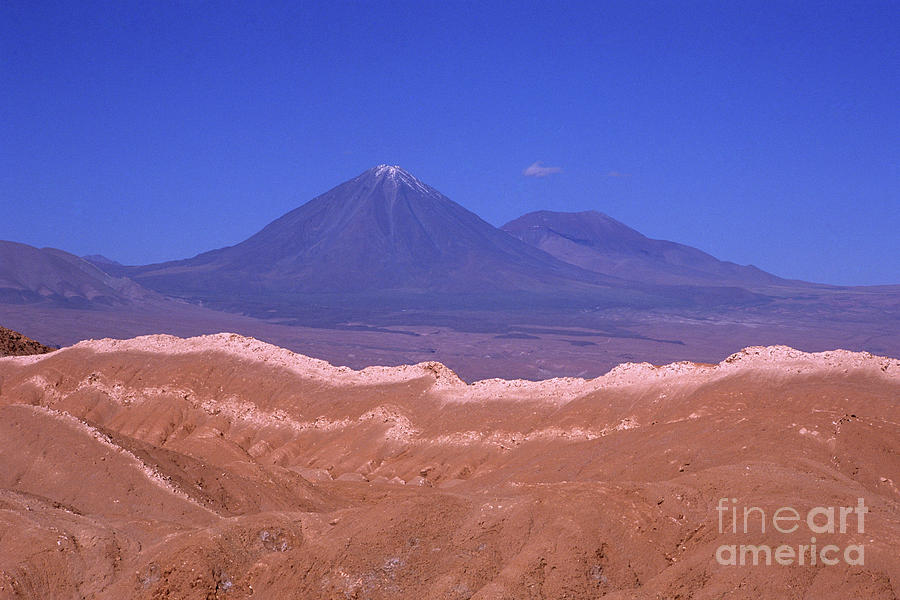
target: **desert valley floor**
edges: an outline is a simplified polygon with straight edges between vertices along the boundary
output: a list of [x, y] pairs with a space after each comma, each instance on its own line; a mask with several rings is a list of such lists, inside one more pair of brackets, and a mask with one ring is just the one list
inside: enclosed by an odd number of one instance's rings
[[[842, 351], [808, 354], [782, 346], [746, 348], [716, 365], [676, 363], [661, 367], [627, 363], [596, 379], [556, 379], [537, 382], [489, 380], [467, 384], [439, 362], [353, 371], [231, 333], [187, 339], [165, 336], [83, 342], [45, 355], [0, 358], [0, 599], [329, 598], [517, 599], [534, 598], [896, 598], [900, 583], [900, 360]], [[716, 560], [717, 547], [730, 544], [809, 545], [811, 532], [804, 527], [791, 534], [753, 528], [746, 534], [719, 525], [721, 498], [774, 513], [780, 507], [855, 506], [861, 497], [868, 508], [864, 529], [818, 535], [818, 545], [864, 546], [865, 565], [721, 565]]]

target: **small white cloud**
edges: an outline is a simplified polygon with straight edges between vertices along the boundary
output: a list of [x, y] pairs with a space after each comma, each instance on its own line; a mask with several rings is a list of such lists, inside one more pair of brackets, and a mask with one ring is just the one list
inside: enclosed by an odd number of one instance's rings
[[562, 167], [543, 166], [539, 160], [523, 170], [522, 175], [529, 177], [544, 177], [562, 172]]
[[620, 178], [625, 177], [629, 177], [632, 176], [628, 173], [624, 173], [616, 171], [610, 171], [605, 175], [608, 177]]

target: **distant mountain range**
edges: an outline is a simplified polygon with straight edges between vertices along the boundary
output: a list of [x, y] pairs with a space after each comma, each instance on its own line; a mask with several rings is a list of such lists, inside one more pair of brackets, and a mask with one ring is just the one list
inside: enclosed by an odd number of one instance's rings
[[753, 268], [724, 263], [690, 247], [652, 240], [598, 213], [586, 216], [557, 213], [534, 213], [498, 229], [397, 166], [381, 165], [365, 172], [279, 218], [248, 239], [236, 245], [207, 252], [190, 259], [136, 267], [117, 266], [105, 258], [94, 263], [109, 272], [128, 277], [153, 290], [227, 310], [265, 317], [275, 316], [331, 322], [388, 314], [400, 311], [470, 309], [553, 310], [606, 307], [657, 308], [757, 304], [767, 299], [745, 287], [781, 283], [780, 279]]
[[[177, 331], [183, 335], [235, 328], [234, 316], [243, 314], [240, 331], [309, 352], [317, 351], [292, 342], [297, 336], [270, 326], [371, 332], [378, 340], [345, 344], [328, 359], [362, 366], [373, 355], [401, 363], [436, 357], [465, 372], [465, 360], [481, 374], [533, 373], [508, 366], [535, 364], [539, 374], [595, 373], [603, 365], [632, 360], [717, 360], [743, 346], [785, 343], [811, 351], [836, 347], [900, 356], [900, 286], [840, 287], [783, 279], [754, 267], [722, 261], [697, 249], [673, 242], [651, 239], [602, 213], [533, 212], [497, 228], [397, 166], [380, 165], [322, 194], [276, 220], [243, 242], [179, 261], [128, 267], [100, 255], [80, 258], [56, 249], [39, 249], [12, 242], [0, 242], [0, 323], [54, 343], [90, 336]], [[580, 349], [578, 355], [549, 365], [544, 349], [551, 339]], [[62, 309], [94, 311], [63, 319], [65, 332], [46, 329]], [[431, 331], [456, 332], [448, 340], [414, 341]], [[500, 371], [479, 370], [493, 361], [501, 361]]]

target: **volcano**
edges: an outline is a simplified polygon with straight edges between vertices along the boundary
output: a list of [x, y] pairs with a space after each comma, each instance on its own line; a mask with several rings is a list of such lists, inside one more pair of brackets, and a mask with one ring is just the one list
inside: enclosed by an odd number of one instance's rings
[[379, 165], [300, 206], [237, 245], [207, 252], [190, 259], [121, 270], [141, 284], [157, 291], [255, 315], [290, 314], [317, 305], [372, 306], [408, 309], [463, 306], [498, 307], [597, 302], [597, 298], [632, 303], [647, 302], [659, 292], [616, 277], [593, 272], [563, 261], [495, 227], [398, 166]]
[[159, 289], [189, 294], [227, 286], [254, 286], [274, 292], [358, 292], [390, 289], [449, 292], [459, 291], [545, 289], [562, 279], [585, 279], [595, 281], [599, 278], [558, 260], [502, 232], [397, 166], [381, 165], [371, 169], [282, 216], [245, 241], [234, 246], [207, 252], [191, 259], [143, 267], [136, 271], [137, 279]]

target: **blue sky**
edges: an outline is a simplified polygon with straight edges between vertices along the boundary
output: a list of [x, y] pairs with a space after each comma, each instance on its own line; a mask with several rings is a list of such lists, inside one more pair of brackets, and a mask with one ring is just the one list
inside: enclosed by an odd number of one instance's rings
[[[297, 2], [53, 2], [6, 0], [0, 7], [0, 238], [79, 253], [100, 253], [130, 264], [181, 258], [242, 240], [275, 218], [377, 163], [398, 164], [497, 226], [531, 210], [601, 210], [650, 236], [691, 244], [724, 259], [753, 264], [782, 276], [840, 284], [900, 283], [900, 18], [897, 2]], [[522, 174], [532, 164], [557, 169], [540, 177]]]

